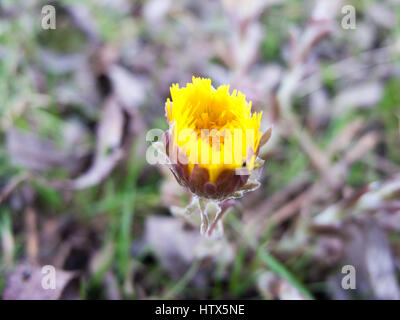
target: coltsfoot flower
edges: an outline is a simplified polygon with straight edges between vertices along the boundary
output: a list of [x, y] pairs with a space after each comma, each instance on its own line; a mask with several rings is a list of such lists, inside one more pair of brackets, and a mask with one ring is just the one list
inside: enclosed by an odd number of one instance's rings
[[[210, 79], [192, 77], [192, 82], [181, 88], [176, 83], [171, 86], [171, 100], [167, 99], [165, 108], [169, 129], [164, 135], [164, 144], [169, 166], [179, 184], [189, 189], [196, 198], [200, 200], [199, 206], [201, 213], [205, 211], [204, 201], [213, 201], [221, 204], [225, 201], [242, 197], [244, 193], [257, 189], [260, 184], [257, 180], [264, 161], [257, 157], [260, 147], [267, 142], [271, 134], [271, 128], [263, 134], [260, 130], [260, 123], [263, 112], [251, 112], [251, 102], [247, 102], [244, 94], [235, 90], [229, 94], [229, 85], [222, 85], [215, 89], [212, 85]], [[208, 229], [208, 224], [202, 215], [202, 229]], [[209, 226], [212, 230], [215, 225]]]

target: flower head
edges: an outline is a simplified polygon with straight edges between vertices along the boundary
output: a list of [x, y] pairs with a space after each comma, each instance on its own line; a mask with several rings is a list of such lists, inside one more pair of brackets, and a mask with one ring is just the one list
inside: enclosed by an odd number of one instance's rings
[[207, 199], [224, 200], [241, 196], [244, 192], [258, 187], [258, 182], [251, 178], [263, 162], [257, 157], [260, 146], [268, 140], [271, 132], [263, 135], [260, 130], [261, 112], [251, 112], [251, 102], [247, 102], [245, 95], [238, 91], [229, 92], [229, 86], [225, 85], [213, 88], [210, 79], [192, 77], [192, 82], [181, 89], [177, 83], [171, 86], [171, 100], [167, 99], [165, 108], [167, 119], [170, 129], [166, 132], [165, 139], [167, 155], [171, 160], [171, 169], [180, 184], [190, 189], [192, 193]]

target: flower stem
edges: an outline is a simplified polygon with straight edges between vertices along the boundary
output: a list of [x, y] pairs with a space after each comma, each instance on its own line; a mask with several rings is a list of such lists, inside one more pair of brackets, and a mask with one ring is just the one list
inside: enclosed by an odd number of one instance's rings
[[208, 217], [206, 211], [206, 204], [207, 206], [206, 200], [202, 199], [203, 198], [198, 198], [198, 205], [200, 212], [201, 224], [200, 231], [202, 235], [205, 235], [208, 229], [209, 223]]
[[208, 229], [207, 234], [210, 237], [218, 222], [222, 217], [224, 213], [224, 210], [221, 209], [220, 205], [218, 205], [218, 210], [213, 221]]
[[189, 205], [185, 208], [185, 215], [189, 216], [197, 209], [198, 205], [198, 197], [193, 196], [191, 201]]

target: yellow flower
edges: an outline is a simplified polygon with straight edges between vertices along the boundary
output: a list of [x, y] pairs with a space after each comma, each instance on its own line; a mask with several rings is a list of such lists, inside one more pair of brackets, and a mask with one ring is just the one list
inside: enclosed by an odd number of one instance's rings
[[[171, 100], [167, 98], [166, 107], [166, 115], [170, 129], [166, 134], [166, 145], [167, 153], [171, 161], [171, 168], [180, 184], [186, 186], [195, 194], [204, 198], [223, 200], [239, 196], [248, 181], [251, 174], [262, 162], [257, 157], [260, 146], [268, 140], [271, 131], [263, 135], [260, 130], [261, 112], [251, 112], [251, 102], [247, 102], [244, 94], [235, 90], [230, 94], [228, 85], [219, 86], [216, 90], [212, 85], [210, 79], [192, 77], [192, 82], [181, 89], [177, 83], [171, 86]], [[247, 185], [246, 190], [254, 188], [254, 180], [251, 187]]]

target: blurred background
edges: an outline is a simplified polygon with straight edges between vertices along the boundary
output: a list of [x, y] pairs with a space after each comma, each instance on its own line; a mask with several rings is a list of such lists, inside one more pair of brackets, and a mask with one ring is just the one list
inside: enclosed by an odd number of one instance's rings
[[[302, 1], [298, 0], [157, 0], [9, 1], [0, 3], [0, 297], [7, 299], [398, 299], [400, 258], [400, 2], [396, 0], [341, 1], [337, 0]], [[224, 217], [225, 238], [209, 241], [200, 236], [198, 227], [171, 215], [171, 208], [184, 207], [191, 196], [179, 186], [167, 168], [146, 163], [146, 132], [152, 128], [167, 129], [164, 107], [171, 83], [187, 84], [193, 75], [212, 78], [214, 86], [228, 84], [244, 93], [253, 103], [254, 110], [263, 110], [263, 129], [274, 126], [272, 138], [260, 152], [265, 161], [260, 190], [247, 194]], [[54, 266], [56, 273], [56, 290], [44, 290], [42, 284], [44, 265]], [[42, 8], [50, 4], [56, 9], [55, 29], [46, 28], [47, 14]], [[346, 290], [351, 286], [352, 266], [356, 272], [356, 289]]]

